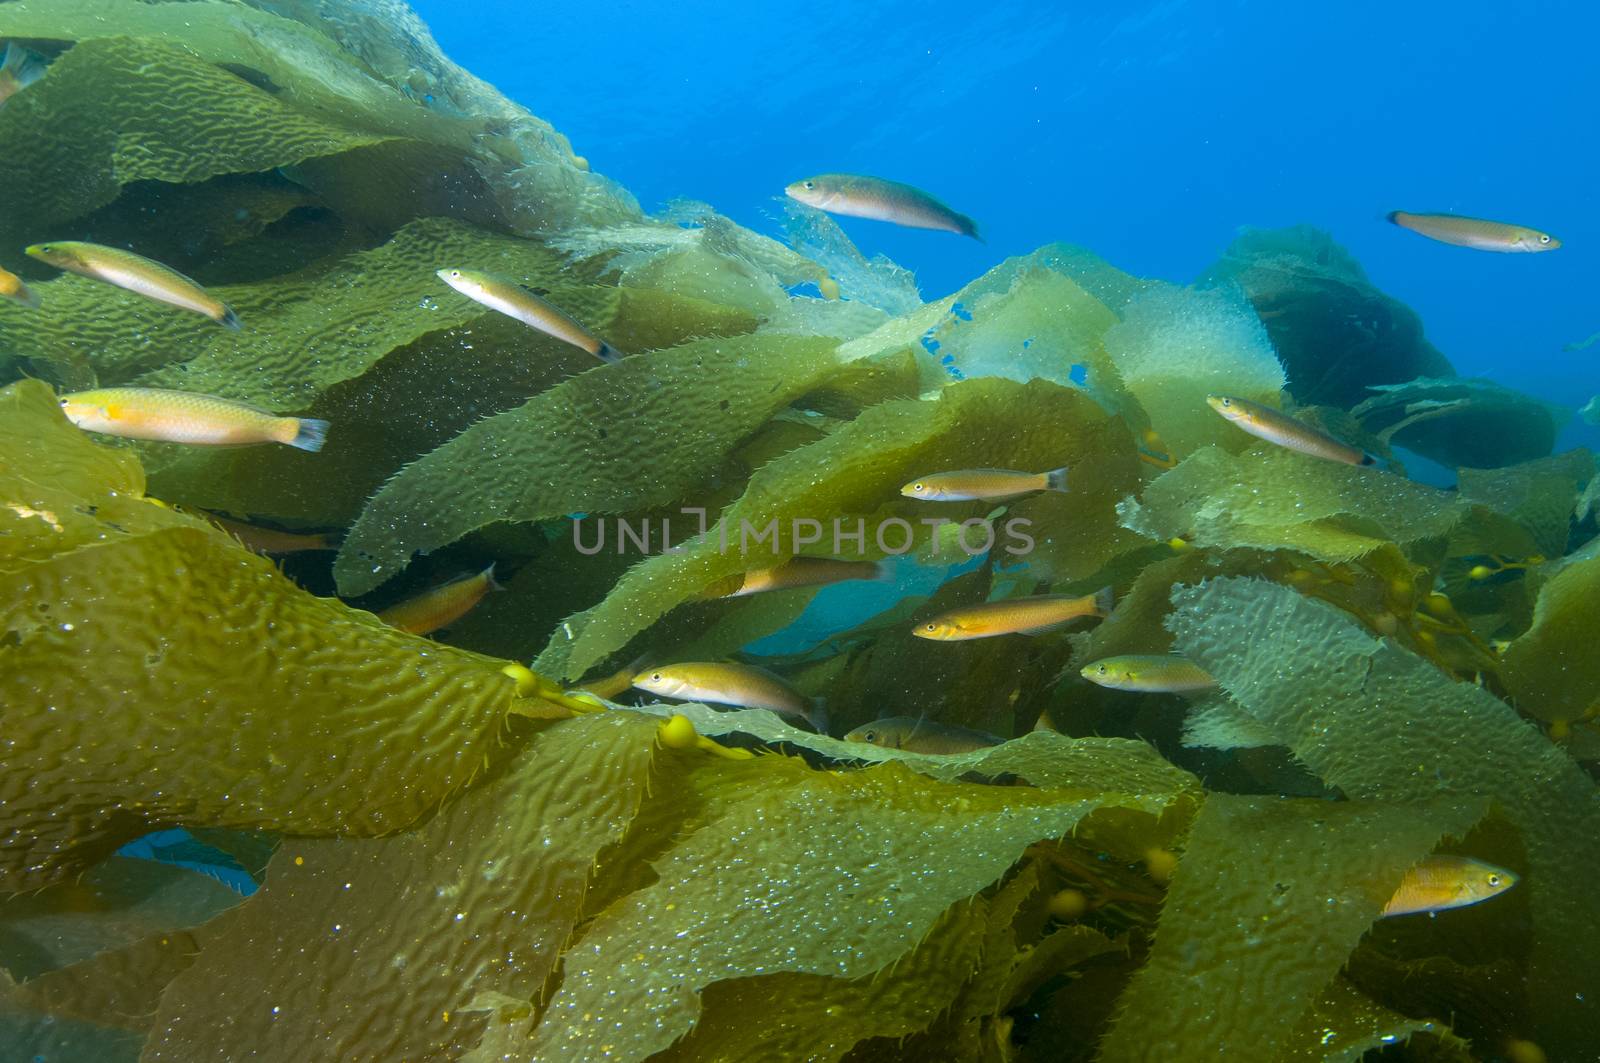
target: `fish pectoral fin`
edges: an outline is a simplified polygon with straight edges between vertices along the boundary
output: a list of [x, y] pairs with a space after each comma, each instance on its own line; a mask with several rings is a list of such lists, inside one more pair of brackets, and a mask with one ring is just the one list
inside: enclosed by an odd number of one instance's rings
[[122, 409], [119, 405], [113, 404], [105, 404], [100, 407], [101, 414], [108, 420], [117, 420], [121, 419], [122, 413]]

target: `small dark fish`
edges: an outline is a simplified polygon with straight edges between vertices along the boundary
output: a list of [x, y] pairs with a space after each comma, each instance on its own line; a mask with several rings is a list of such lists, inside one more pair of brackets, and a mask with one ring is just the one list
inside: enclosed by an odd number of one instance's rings
[[915, 753], [943, 755], [967, 753], [1001, 744], [1004, 740], [992, 734], [953, 725], [942, 724], [915, 717], [897, 716], [877, 720], [854, 729], [845, 735], [844, 740]]

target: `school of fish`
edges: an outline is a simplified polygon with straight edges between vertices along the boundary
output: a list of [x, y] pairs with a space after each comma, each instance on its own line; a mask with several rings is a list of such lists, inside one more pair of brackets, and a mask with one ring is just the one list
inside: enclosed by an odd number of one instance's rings
[[[85, 432], [182, 445], [228, 447], [275, 444], [317, 453], [328, 439], [329, 422], [318, 418], [272, 413], [220, 396], [124, 386], [61, 394], [61, 413]], [[773, 712], [826, 735], [829, 726], [823, 698], [801, 692], [776, 673], [744, 661], [690, 661], [645, 665], [643, 659], [580, 687], [593, 697], [619, 698], [631, 689], [651, 696]], [[64, 239], [27, 246], [31, 259], [171, 309], [196, 314], [235, 332], [249, 327], [233, 307], [194, 278], [127, 248]], [[1109, 617], [1116, 606], [1111, 586], [1087, 594], [1055, 593], [1008, 596], [948, 608], [913, 622], [909, 633], [919, 639], [954, 643], [1011, 636], [1046, 636], [1081, 621]], [[814, 210], [982, 239], [977, 222], [919, 187], [874, 176], [829, 172], [791, 182], [786, 196]], [[539, 290], [512, 278], [459, 265], [437, 269], [438, 280], [459, 294], [611, 366], [625, 356]], [[1517, 883], [1516, 873], [1466, 856], [1433, 855], [1409, 871], [1381, 911], [1384, 917], [1449, 910], [1490, 900]], [[1042, 493], [1072, 494], [1068, 467], [1034, 471], [991, 468], [923, 469], [900, 489], [900, 496], [928, 503], [1011, 501]], [[1379, 464], [1371, 453], [1283, 410], [1235, 396], [1211, 395], [1206, 401], [1220, 417], [1259, 440], [1314, 458], [1363, 468]], [[797, 555], [720, 581], [702, 592], [704, 601], [813, 590], [852, 581], [892, 580], [888, 563]], [[1394, 211], [1385, 216], [1394, 225], [1439, 243], [1497, 253], [1540, 253], [1562, 247], [1556, 236], [1526, 226], [1449, 214]], [[1197, 696], [1217, 691], [1217, 680], [1182, 656], [1137, 654], [1105, 658], [1082, 665], [1079, 675], [1089, 683], [1124, 692]], [[925, 756], [968, 755], [1003, 743], [999, 736], [913, 715], [893, 715], [863, 724], [843, 735], [845, 742]], [[477, 573], [459, 575], [377, 613], [379, 620], [419, 637], [446, 630], [476, 608], [497, 585], [492, 564]], [[263, 527], [209, 512], [202, 515], [251, 550], [276, 555], [333, 549], [337, 540], [326, 533]], [[0, 108], [47, 75], [47, 61], [13, 41], [0, 64]], [[0, 268], [0, 298], [37, 312], [46, 300], [16, 274]], [[838, 298], [838, 284], [825, 276], [818, 284], [826, 298]]]

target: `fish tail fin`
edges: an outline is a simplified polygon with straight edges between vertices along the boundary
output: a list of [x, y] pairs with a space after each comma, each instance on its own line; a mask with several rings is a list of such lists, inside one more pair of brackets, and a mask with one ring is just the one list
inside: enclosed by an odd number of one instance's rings
[[978, 223], [968, 215], [958, 215], [959, 222], [962, 228], [962, 234], [970, 237], [985, 245], [986, 241], [981, 232]]
[[873, 572], [871, 579], [878, 581], [891, 581], [895, 578], [891, 562], [886, 558], [872, 562]]
[[286, 441], [290, 446], [310, 452], [320, 451], [323, 447], [329, 426], [329, 421], [313, 418], [295, 418], [297, 425], [293, 438]]
[[217, 319], [217, 323], [232, 330], [238, 330], [242, 329], [242, 324], [238, 316], [231, 306], [224, 304], [222, 305], [223, 313], [221, 317]]
[[1396, 225], [1401, 224], [1400, 217], [1404, 212], [1396, 210], [1394, 211], [1389, 211], [1382, 215], [1380, 219]]
[[21, 304], [29, 309], [37, 309], [41, 306], [42, 300], [38, 293], [24, 284], [18, 288], [17, 296]]
[[602, 340], [598, 349], [595, 353], [601, 360], [611, 364], [619, 362], [626, 356], [618, 350]]
[[1095, 612], [1102, 617], [1109, 616], [1115, 604], [1113, 588], [1109, 585], [1098, 590], [1093, 597]]
[[487, 568], [483, 571], [482, 575], [486, 581], [488, 591], [501, 591], [506, 590], [504, 586], [496, 580], [494, 574], [497, 562], [491, 562]]
[[814, 730], [819, 734], [825, 736], [829, 734], [829, 716], [827, 708], [827, 699], [823, 696], [818, 696], [811, 699], [811, 704], [808, 718]]
[[1041, 712], [1031, 731], [1046, 731], [1059, 733], [1059, 729], [1055, 724], [1048, 708], [1044, 708]]
[[1046, 489], [1050, 491], [1064, 492], [1068, 491], [1068, 477], [1069, 467], [1062, 467], [1045, 473]]
[[48, 66], [43, 57], [13, 41], [7, 43], [4, 54], [3, 64], [0, 64], [0, 72], [11, 77], [15, 82], [19, 90], [25, 88], [38, 81], [47, 71]]

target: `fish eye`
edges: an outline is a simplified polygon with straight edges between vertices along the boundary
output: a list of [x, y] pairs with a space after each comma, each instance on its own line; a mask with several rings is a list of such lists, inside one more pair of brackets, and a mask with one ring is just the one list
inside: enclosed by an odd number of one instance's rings
[[65, 398], [58, 399], [60, 406], [64, 408], [68, 406], [69, 400]]
[[925, 490], [925, 485], [921, 483], [915, 483], [912, 490], [920, 492]]
[[1103, 676], [1109, 674], [1109, 670], [1107, 666], [1103, 664], [1098, 665], [1098, 674]]
[[1220, 401], [1224, 407], [1231, 407], [1231, 399], [1227, 397], [1222, 397]]
[[661, 681], [663, 677], [660, 672], [655, 672], [650, 677], [651, 681]]
[[1492, 888], [1498, 887], [1502, 884], [1502, 879], [1500, 875], [1491, 873], [1486, 880], [1488, 885]]
[[925, 630], [932, 632], [937, 630], [937, 625], [931, 622], [925, 625]]
[[1539, 240], [1541, 244], [1546, 244], [1550, 243], [1551, 239], [1550, 235], [1544, 234], [1540, 234]]
[[875, 731], [868, 730], [863, 735], [863, 740], [869, 743], [874, 742], [877, 736]]
[[808, 190], [815, 188], [814, 182], [810, 180], [803, 181], [803, 187]]

